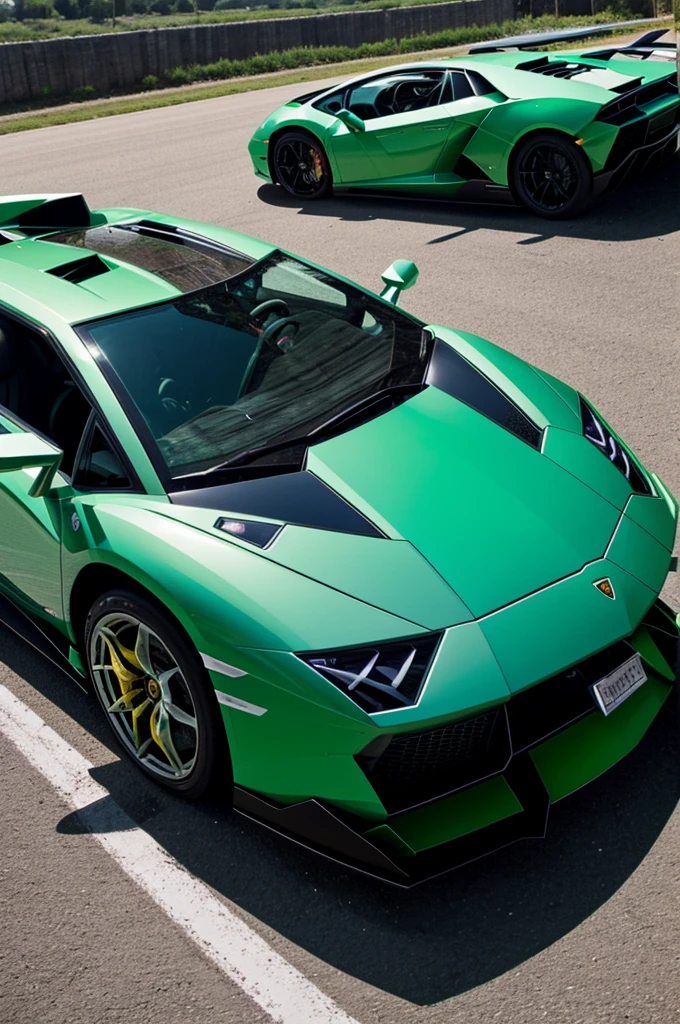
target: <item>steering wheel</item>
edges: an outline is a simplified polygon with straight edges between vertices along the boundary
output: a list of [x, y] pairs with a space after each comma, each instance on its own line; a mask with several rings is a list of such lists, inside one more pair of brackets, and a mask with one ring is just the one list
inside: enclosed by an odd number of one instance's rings
[[[408, 112], [414, 109], [421, 109], [415, 105], [423, 100], [427, 101], [422, 106], [426, 106], [432, 95], [437, 85], [432, 86], [428, 85], [415, 85], [409, 81], [403, 81], [396, 84], [391, 102], [387, 104], [391, 112], [395, 114]], [[399, 101], [399, 93], [403, 91], [404, 87], [409, 87], [411, 90], [411, 94], [406, 100]]]
[[285, 316], [289, 316], [289, 308], [285, 300], [278, 298], [274, 298], [262, 302], [255, 307], [250, 311], [250, 315], [256, 319], [264, 314], [277, 310], [281, 310]]
[[191, 400], [186, 396], [182, 395], [176, 381], [171, 378], [163, 378], [158, 388], [158, 398], [164, 411], [164, 419], [167, 423], [170, 418], [173, 422], [173, 426], [186, 419], [186, 414], [191, 412]]
[[285, 352], [289, 346], [285, 348], [279, 347], [281, 343], [275, 339], [286, 329], [292, 330], [291, 343], [300, 328], [300, 323], [293, 317], [287, 316], [277, 319], [264, 328], [260, 336], [260, 345], [266, 344], [273, 348], [278, 353]]
[[[269, 363], [273, 357], [282, 356], [292, 344], [292, 337], [288, 346], [280, 347], [276, 340], [283, 330], [289, 326], [294, 338], [299, 329], [299, 323], [287, 315], [275, 319], [260, 332], [255, 349], [249, 361], [237, 394], [237, 399], [246, 394], [248, 390], [265, 345], [272, 350], [272, 355], [268, 356]], [[274, 299], [261, 304], [252, 311], [251, 315], [259, 311], [270, 309], [279, 304], [285, 307], [287, 314], [289, 309], [283, 300]]]

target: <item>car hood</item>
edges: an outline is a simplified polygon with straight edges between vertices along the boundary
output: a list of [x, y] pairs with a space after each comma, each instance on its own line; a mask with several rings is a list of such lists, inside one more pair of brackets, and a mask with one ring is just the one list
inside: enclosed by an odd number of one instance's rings
[[[220, 542], [249, 548], [255, 559], [264, 558], [405, 620], [400, 631], [441, 628], [482, 617], [572, 574], [604, 555], [627, 496], [604, 496], [580, 478], [573, 445], [584, 447], [587, 470], [592, 446], [576, 432], [555, 426], [554, 436], [570, 442], [550, 445], [555, 454], [547, 455], [436, 386], [431, 386], [387, 413], [309, 449], [304, 477], [323, 482], [327, 496], [360, 512], [357, 520], [376, 525], [368, 534], [351, 526], [314, 523], [314, 508], [301, 515], [276, 514], [277, 494], [290, 485], [285, 476], [266, 478], [271, 507], [247, 507], [234, 485], [218, 486], [199, 491], [195, 508], [187, 501], [156, 509], [213, 534]], [[272, 542], [261, 550], [215, 528], [219, 516], [231, 515], [288, 523]], [[540, 387], [560, 402], [547, 384], [531, 371]], [[603, 477], [607, 479], [607, 462], [592, 449], [603, 465]], [[545, 448], [552, 426], [543, 434]], [[307, 504], [317, 501], [312, 492]]]
[[[557, 463], [472, 408], [432, 386], [391, 412], [310, 450], [308, 467], [392, 537], [406, 539], [446, 582], [476, 619], [569, 575], [603, 555], [620, 515], [619, 509]], [[400, 584], [409, 587], [407, 577]]]

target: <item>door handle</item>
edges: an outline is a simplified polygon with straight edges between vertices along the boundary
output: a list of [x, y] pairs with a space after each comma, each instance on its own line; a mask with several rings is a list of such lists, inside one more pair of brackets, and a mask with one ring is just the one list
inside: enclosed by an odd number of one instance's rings
[[445, 124], [440, 126], [434, 126], [424, 127], [422, 131], [429, 132], [436, 132], [446, 130], [447, 126]]

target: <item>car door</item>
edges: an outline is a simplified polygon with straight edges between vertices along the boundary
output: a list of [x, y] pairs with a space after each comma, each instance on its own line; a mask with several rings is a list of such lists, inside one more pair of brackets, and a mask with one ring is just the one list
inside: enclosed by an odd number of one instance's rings
[[418, 69], [366, 80], [351, 89], [344, 98], [347, 108], [364, 121], [364, 131], [354, 131], [340, 121], [330, 129], [331, 145], [342, 184], [399, 184], [403, 186], [423, 184], [433, 180], [436, 174], [452, 174], [457, 161], [482, 119], [494, 104], [493, 91], [462, 70], [447, 71]]
[[90, 409], [89, 404], [48, 342], [37, 332], [3, 316], [0, 310], [0, 462], [15, 443], [12, 438], [23, 433], [30, 445], [31, 436], [40, 444], [46, 441], [61, 451], [63, 472], [57, 472], [48, 491], [38, 497], [31, 493], [41, 469], [37, 466], [0, 472], [0, 588], [34, 614], [63, 619], [61, 574], [62, 498], [71, 493], [69, 476]]
[[433, 173], [448, 132], [450, 114], [440, 100], [445, 97], [447, 74], [442, 70], [414, 69], [367, 79], [351, 88], [344, 98], [345, 107], [364, 121], [364, 131], [354, 132], [340, 121], [331, 129], [331, 145], [343, 183], [380, 181], [398, 178], [413, 178]]
[[[60, 551], [61, 539], [61, 514], [58, 495], [61, 489], [69, 490], [63, 477], [57, 476], [54, 489], [49, 496], [33, 497], [29, 493], [39, 472], [38, 467], [0, 473], [0, 584], [10, 597], [38, 614], [62, 618]], [[22, 433], [21, 429], [0, 413], [0, 459], [14, 433]]]

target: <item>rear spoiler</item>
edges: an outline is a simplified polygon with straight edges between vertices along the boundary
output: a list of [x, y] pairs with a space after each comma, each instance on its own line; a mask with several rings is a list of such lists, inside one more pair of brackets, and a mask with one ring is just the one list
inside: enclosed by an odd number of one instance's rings
[[625, 54], [642, 59], [652, 58], [664, 61], [675, 62], [678, 54], [678, 44], [670, 41], [662, 42], [658, 40], [670, 30], [664, 29], [649, 31], [632, 43], [618, 47], [614, 44], [604, 49], [588, 50], [586, 55], [594, 59], [608, 60], [619, 54]]
[[[635, 20], [593, 25], [567, 30], [561, 30], [530, 34], [485, 42], [471, 47], [468, 53], [473, 54], [489, 53], [512, 49], [519, 50], [533, 49], [560, 42], [566, 42], [614, 32], [626, 28], [632, 28], [648, 24], [655, 19], [640, 19]], [[675, 44], [669, 42], [651, 46], [656, 40], [670, 30], [670, 25], [668, 29], [656, 29], [646, 33], [633, 43], [618, 47], [616, 52], [637, 52], [662, 48], [670, 48], [674, 53], [677, 49]]]
[[82, 194], [72, 193], [65, 194], [0, 196], [0, 228], [33, 231], [45, 231], [89, 227], [92, 222], [90, 210]]

